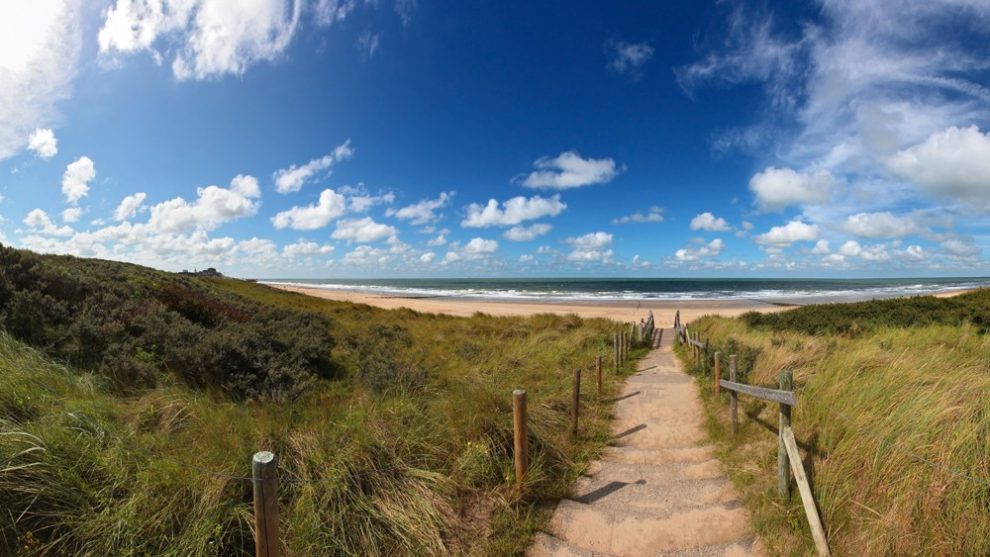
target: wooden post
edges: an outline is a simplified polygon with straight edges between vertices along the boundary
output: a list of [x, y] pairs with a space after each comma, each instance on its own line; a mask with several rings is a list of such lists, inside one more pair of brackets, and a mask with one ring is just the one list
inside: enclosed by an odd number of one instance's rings
[[600, 355], [596, 357], [595, 365], [596, 377], [596, 400], [601, 403], [602, 387], [602, 356]]
[[[790, 476], [788, 456], [784, 440], [784, 434], [785, 428], [789, 428], [791, 424], [791, 409], [789, 405], [781, 403], [779, 407], [778, 461], [778, 492], [782, 498], [787, 499], [790, 497]], [[793, 387], [793, 378], [791, 370], [785, 370], [781, 372], [779, 379], [779, 386], [781, 390], [791, 391]]]
[[[737, 413], [738, 399], [738, 394], [734, 391], [730, 391], [730, 413], [732, 428], [732, 433], [735, 434], [738, 432], [738, 417]], [[737, 382], [737, 359], [735, 353], [730, 356], [730, 367], [729, 371], [730, 381]]]
[[719, 399], [720, 395], [721, 366], [720, 362], [720, 358], [721, 354], [718, 351], [714, 353], [714, 391], [716, 399]]
[[615, 332], [613, 335], [613, 348], [614, 364], [616, 372], [618, 371], [620, 365], [619, 356], [619, 333]]
[[626, 334], [624, 330], [620, 332], [620, 363], [624, 365], [626, 358], [627, 354], [626, 349]]
[[527, 409], [527, 391], [520, 389], [513, 390], [513, 417], [514, 439], [514, 456], [516, 485], [521, 490], [528, 465]]
[[267, 451], [261, 451], [254, 454], [252, 460], [252, 474], [256, 545], [255, 557], [277, 557], [281, 556], [278, 533], [278, 525], [279, 519], [277, 495], [278, 482], [277, 477], [277, 462], [274, 454]]
[[578, 437], [579, 413], [580, 405], [580, 391], [581, 371], [579, 367], [574, 370], [573, 397], [573, 435], [575, 439]]
[[825, 531], [822, 525], [810, 486], [808, 482], [792, 430], [788, 427], [784, 430], [783, 435], [785, 446], [790, 456], [790, 464], [796, 480], [804, 509], [816, 547], [816, 551], [819, 557], [830, 557], [830, 550], [827, 541]]

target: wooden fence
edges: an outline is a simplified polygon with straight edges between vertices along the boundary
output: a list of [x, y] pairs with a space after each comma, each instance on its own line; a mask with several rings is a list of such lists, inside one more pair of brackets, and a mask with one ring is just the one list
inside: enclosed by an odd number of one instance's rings
[[[787, 500], [790, 496], [790, 474], [792, 473], [797, 484], [803, 507], [814, 541], [818, 556], [831, 556], [824, 530], [791, 426], [791, 408], [797, 404], [797, 399], [793, 391], [793, 377], [789, 370], [782, 371], [779, 377], [779, 390], [745, 384], [738, 381], [737, 360], [735, 353], [729, 356], [729, 380], [721, 379], [721, 368], [722, 356], [720, 352], [714, 352], [711, 362], [714, 370], [714, 392], [719, 398], [722, 388], [730, 392], [730, 418], [733, 435], [738, 432], [738, 396], [742, 394], [778, 404], [778, 491], [781, 497]], [[675, 343], [684, 343], [690, 350], [691, 357], [697, 364], [708, 365], [708, 343], [692, 333], [687, 325], [681, 325], [679, 310], [675, 315], [674, 323]]]

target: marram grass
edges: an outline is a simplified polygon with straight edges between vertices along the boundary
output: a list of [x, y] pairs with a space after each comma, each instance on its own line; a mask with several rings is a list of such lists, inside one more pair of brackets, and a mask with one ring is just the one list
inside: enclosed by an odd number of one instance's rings
[[[750, 327], [741, 319], [705, 318], [690, 325], [711, 341], [711, 351], [746, 353], [750, 360], [742, 371], [747, 383], [775, 387], [780, 370], [792, 369], [799, 401], [792, 415], [793, 428], [801, 448], [834, 555], [989, 555], [990, 547], [990, 338], [971, 324], [902, 327], [894, 323], [875, 323], [867, 330], [841, 336], [822, 334], [814, 336], [778, 328]], [[719, 402], [713, 399], [711, 371], [706, 367], [695, 367], [709, 414], [709, 427], [718, 442], [719, 452], [753, 512], [755, 524], [773, 552], [784, 556], [814, 551], [796, 490], [788, 502], [776, 495], [777, 406], [740, 395], [741, 433], [734, 439], [728, 427], [727, 394]], [[841, 312], [842, 306], [825, 306], [816, 313]], [[920, 299], [927, 308], [929, 299]]]
[[[521, 553], [575, 478], [608, 440], [609, 406], [595, 404], [591, 371], [595, 355], [608, 352], [615, 323], [548, 314], [525, 319], [479, 315], [465, 319], [323, 301], [238, 281], [214, 280], [205, 285], [270, 306], [316, 312], [329, 317], [339, 379], [321, 379], [304, 395], [291, 402], [233, 400], [213, 390], [192, 388], [185, 380], [162, 378], [155, 387], [123, 393], [111, 379], [62, 364], [0, 332], [0, 553], [22, 555], [253, 555], [250, 458], [257, 450], [272, 450], [279, 458], [282, 545], [287, 555], [508, 555]], [[524, 387], [529, 391], [531, 471], [522, 492], [515, 490], [512, 463], [511, 390]], [[570, 439], [569, 415], [572, 369], [585, 369], [580, 439]], [[361, 348], [384, 335], [394, 338], [385, 360]], [[607, 398], [617, 393], [620, 380], [632, 367], [617, 375], [607, 367], [604, 389]], [[379, 381], [392, 372], [406, 379], [393, 383]], [[378, 366], [372, 377], [361, 366]]]

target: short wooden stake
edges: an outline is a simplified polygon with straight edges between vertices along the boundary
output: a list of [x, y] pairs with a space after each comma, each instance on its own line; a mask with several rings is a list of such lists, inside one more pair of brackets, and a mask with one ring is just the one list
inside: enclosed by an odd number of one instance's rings
[[521, 489], [524, 482], [526, 471], [528, 467], [528, 448], [527, 425], [527, 391], [520, 389], [513, 390], [513, 422], [514, 444], [514, 455], [516, 486]]
[[[788, 500], [790, 496], [790, 474], [788, 458], [788, 454], [785, 446], [784, 435], [785, 429], [790, 427], [791, 423], [791, 406], [781, 403], [779, 407], [778, 464], [778, 491], [781, 497]], [[781, 390], [791, 391], [793, 387], [793, 378], [791, 370], [785, 370], [781, 372], [779, 379], [779, 386]]]
[[579, 367], [574, 370], [573, 397], [573, 435], [575, 439], [578, 437], [579, 413], [580, 407], [580, 393], [581, 371]]
[[718, 351], [714, 353], [714, 391], [716, 399], [719, 399], [720, 395], [721, 385], [720, 387], [721, 373], [721, 368], [720, 359], [721, 355]]
[[615, 332], [613, 335], [613, 346], [614, 366], [616, 371], [618, 371], [620, 365], [619, 346], [619, 333]]
[[277, 462], [274, 454], [267, 451], [261, 451], [254, 454], [252, 460], [252, 475], [255, 524], [256, 557], [277, 557], [281, 556], [278, 533], [278, 525], [279, 519], [277, 495], [278, 484], [277, 477]]
[[600, 355], [596, 357], [595, 365], [596, 377], [596, 399], [599, 403], [602, 397], [602, 356]]
[[[735, 434], [738, 432], [738, 417], [737, 413], [738, 401], [738, 394], [734, 391], [730, 391], [730, 413], [732, 429], [732, 433]], [[730, 381], [737, 382], [737, 359], [735, 354], [730, 355], [729, 370]]]

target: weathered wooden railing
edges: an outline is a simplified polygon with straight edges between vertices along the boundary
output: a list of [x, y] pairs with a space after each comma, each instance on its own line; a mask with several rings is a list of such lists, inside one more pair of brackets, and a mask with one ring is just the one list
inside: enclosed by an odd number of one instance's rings
[[[778, 449], [778, 493], [785, 499], [790, 498], [790, 472], [794, 476], [816, 548], [818, 556], [831, 556], [825, 533], [801, 459], [796, 440], [791, 425], [791, 408], [798, 403], [793, 388], [793, 378], [790, 370], [783, 370], [779, 377], [779, 390], [745, 384], [738, 381], [736, 354], [729, 355], [729, 380], [721, 379], [721, 352], [715, 352], [713, 357], [715, 395], [719, 397], [722, 388], [730, 392], [730, 418], [733, 435], [738, 432], [738, 395], [742, 394], [770, 402], [776, 402], [779, 406]], [[674, 320], [675, 343], [682, 342], [691, 347], [694, 360], [698, 363], [706, 363], [707, 343], [692, 337], [689, 328], [681, 324], [678, 310]]]

